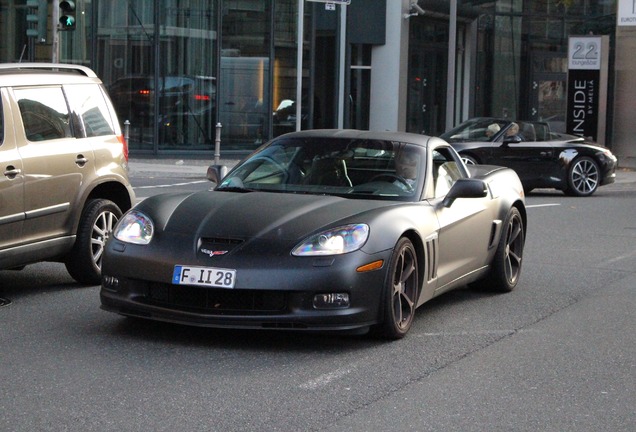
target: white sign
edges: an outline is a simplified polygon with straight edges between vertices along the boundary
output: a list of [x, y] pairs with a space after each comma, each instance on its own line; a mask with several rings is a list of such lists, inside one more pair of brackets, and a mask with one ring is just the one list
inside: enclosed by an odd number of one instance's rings
[[636, 26], [636, 0], [618, 0], [618, 4], [617, 23], [618, 26]]
[[569, 52], [568, 59], [569, 63], [568, 68], [571, 70], [600, 70], [601, 66], [601, 37], [583, 37], [585, 36], [578, 37], [574, 36], [569, 38]]

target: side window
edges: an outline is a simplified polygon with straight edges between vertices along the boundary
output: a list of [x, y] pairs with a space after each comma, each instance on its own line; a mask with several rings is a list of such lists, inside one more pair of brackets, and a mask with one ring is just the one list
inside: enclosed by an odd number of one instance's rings
[[440, 197], [445, 196], [457, 180], [464, 177], [462, 170], [447, 148], [441, 148], [433, 151], [433, 173], [435, 188], [435, 197]]
[[79, 119], [85, 133], [85, 137], [92, 137], [110, 135], [114, 135], [115, 131], [112, 123], [112, 119], [104, 96], [99, 86], [91, 84], [65, 86], [64, 90], [69, 100], [70, 105], [74, 115]]
[[71, 137], [70, 118], [67, 105], [61, 87], [38, 87], [36, 88], [19, 88], [14, 90], [23, 122], [26, 136], [29, 141], [40, 141]]

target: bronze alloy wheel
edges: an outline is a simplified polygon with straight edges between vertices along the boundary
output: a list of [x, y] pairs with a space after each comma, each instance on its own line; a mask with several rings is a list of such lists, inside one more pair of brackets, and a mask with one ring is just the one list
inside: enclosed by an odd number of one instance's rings
[[519, 280], [522, 264], [525, 239], [525, 227], [520, 212], [516, 207], [512, 207], [507, 216], [502, 227], [502, 232], [489, 274], [484, 279], [471, 283], [470, 286], [482, 290], [497, 292], [510, 292], [515, 288]]
[[385, 315], [381, 333], [386, 337], [392, 339], [398, 339], [404, 337], [409, 330], [413, 322], [419, 291], [418, 268], [416, 252], [413, 245], [409, 239], [403, 237], [398, 242], [392, 255], [385, 290]]
[[514, 212], [511, 212], [506, 230], [505, 249], [503, 255], [503, 264], [505, 272], [505, 277], [508, 285], [513, 287], [517, 284], [521, 270], [522, 259], [524, 243], [524, 236], [523, 223], [520, 215], [516, 208], [513, 208]]

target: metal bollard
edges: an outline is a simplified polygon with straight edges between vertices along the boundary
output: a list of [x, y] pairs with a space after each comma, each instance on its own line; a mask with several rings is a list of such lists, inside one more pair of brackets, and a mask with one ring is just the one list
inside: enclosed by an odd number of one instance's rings
[[131, 124], [129, 120], [128, 119], [124, 121], [124, 138], [126, 143], [129, 143], [129, 138], [130, 124]]
[[220, 155], [221, 133], [222, 125], [220, 122], [216, 124], [215, 149], [214, 154], [214, 163], [215, 165], [219, 165], [220, 161]]

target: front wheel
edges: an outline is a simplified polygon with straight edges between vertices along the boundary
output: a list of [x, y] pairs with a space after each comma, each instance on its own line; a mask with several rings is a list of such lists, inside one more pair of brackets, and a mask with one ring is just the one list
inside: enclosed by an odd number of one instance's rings
[[474, 165], [479, 164], [478, 160], [472, 156], [467, 154], [461, 154], [460, 156], [465, 165]]
[[76, 240], [72, 250], [66, 260], [65, 264], [68, 272], [78, 282], [89, 285], [98, 285], [101, 281], [101, 265], [106, 243], [122, 213], [118, 206], [110, 200], [102, 199], [96, 199], [88, 202], [84, 208], [78, 228]]
[[573, 162], [568, 172], [568, 187], [566, 191], [567, 195], [580, 196], [588, 196], [593, 194], [598, 187], [600, 179], [600, 171], [597, 163], [590, 157], [585, 156], [577, 159]]
[[419, 294], [418, 263], [414, 246], [408, 238], [403, 237], [398, 242], [390, 259], [383, 295], [384, 319], [379, 330], [382, 336], [391, 339], [399, 339], [404, 337], [410, 329], [413, 322]]

